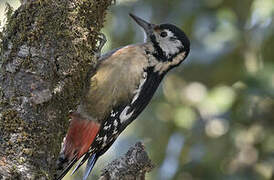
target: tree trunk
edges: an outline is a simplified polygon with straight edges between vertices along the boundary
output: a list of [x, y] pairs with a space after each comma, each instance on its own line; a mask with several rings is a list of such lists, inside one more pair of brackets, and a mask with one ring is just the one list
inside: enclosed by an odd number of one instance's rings
[[12, 16], [8, 18], [7, 24], [1, 35], [0, 60], [0, 165], [0, 179], [52, 179], [55, 172], [55, 163], [60, 149], [61, 143], [68, 126], [68, 117], [69, 111], [74, 109], [79, 101], [87, 83], [87, 74], [92, 73], [96, 64], [97, 60], [94, 56], [98, 39], [98, 33], [103, 25], [105, 13], [112, 0], [24, 0], [19, 9], [14, 12]]

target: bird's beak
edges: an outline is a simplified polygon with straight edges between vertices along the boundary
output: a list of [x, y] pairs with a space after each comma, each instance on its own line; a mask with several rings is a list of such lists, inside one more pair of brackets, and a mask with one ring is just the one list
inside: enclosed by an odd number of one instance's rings
[[157, 27], [157, 25], [149, 23], [142, 19], [130, 13], [129, 15], [135, 22], [136, 20], [136, 23], [142, 27], [148, 36], [151, 36], [149, 35], [153, 34], [153, 30]]

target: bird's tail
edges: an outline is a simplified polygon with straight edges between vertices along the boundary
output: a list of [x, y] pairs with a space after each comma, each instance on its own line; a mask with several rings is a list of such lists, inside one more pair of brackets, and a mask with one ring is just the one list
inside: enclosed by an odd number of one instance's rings
[[[79, 113], [73, 113], [70, 115], [71, 119], [71, 120], [68, 132], [64, 140], [62, 148], [57, 162], [57, 166], [58, 168], [61, 172], [56, 179], [57, 180], [61, 180], [67, 173], [71, 168], [83, 155], [87, 153], [89, 149], [99, 130], [100, 126], [99, 124], [93, 121], [91, 121], [81, 117]], [[86, 156], [85, 156], [79, 164], [76, 168], [77, 170], [83, 163], [82, 162]]]
[[98, 158], [96, 154], [92, 154], [94, 155], [90, 156], [86, 166], [85, 172], [83, 178], [83, 180], [87, 180], [87, 179], [93, 168]]

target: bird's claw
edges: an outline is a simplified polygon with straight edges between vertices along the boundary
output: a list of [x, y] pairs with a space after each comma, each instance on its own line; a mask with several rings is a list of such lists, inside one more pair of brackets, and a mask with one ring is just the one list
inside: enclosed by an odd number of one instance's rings
[[97, 43], [99, 43], [99, 44], [95, 51], [94, 52], [95, 55], [98, 59], [101, 55], [101, 51], [103, 47], [107, 41], [106, 37], [103, 33], [99, 32], [97, 36], [98, 40]]

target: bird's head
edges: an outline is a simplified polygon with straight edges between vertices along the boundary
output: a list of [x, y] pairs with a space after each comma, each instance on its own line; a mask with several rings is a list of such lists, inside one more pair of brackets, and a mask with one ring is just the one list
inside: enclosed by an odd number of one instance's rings
[[177, 55], [181, 53], [185, 53], [185, 57], [183, 58], [186, 58], [189, 53], [190, 49], [190, 43], [188, 38], [184, 32], [180, 29], [174, 25], [170, 24], [163, 24], [157, 25], [149, 23], [142, 19], [132, 14], [129, 15], [137, 22], [137, 24], [141, 26], [145, 32], [145, 41], [147, 42], [151, 42], [153, 45], [155, 52], [152, 54], [160, 61], [173, 61], [173, 58], [177, 56]]

